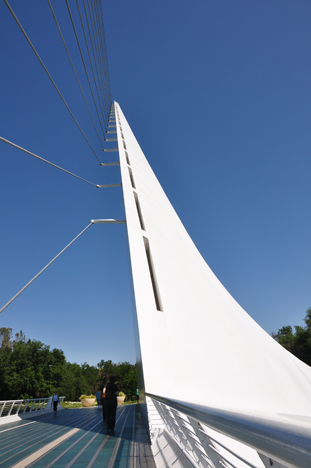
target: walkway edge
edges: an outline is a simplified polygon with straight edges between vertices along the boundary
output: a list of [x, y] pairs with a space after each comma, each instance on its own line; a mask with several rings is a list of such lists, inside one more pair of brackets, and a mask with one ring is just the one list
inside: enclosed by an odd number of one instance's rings
[[[36, 411], [20, 415], [7, 416], [3, 417], [0, 418], [0, 426], [14, 422], [16, 422], [31, 418], [35, 418], [38, 417], [42, 415], [46, 415], [54, 412], [52, 408], [47, 410], [41, 410], [37, 412]], [[58, 407], [57, 411], [65, 410], [67, 408], [59, 407]]]

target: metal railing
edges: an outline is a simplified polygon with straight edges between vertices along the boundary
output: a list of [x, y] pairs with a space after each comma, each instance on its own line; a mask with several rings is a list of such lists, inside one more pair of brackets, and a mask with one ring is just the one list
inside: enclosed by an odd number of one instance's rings
[[[12, 400], [0, 401], [0, 418], [20, 415], [24, 415], [30, 413], [35, 413], [39, 411], [50, 410], [52, 409], [52, 396], [47, 398], [29, 399], [22, 399]], [[61, 407], [64, 400], [66, 396], [61, 396], [63, 397], [59, 397], [58, 407]]]
[[311, 452], [311, 425], [292, 421], [286, 423], [247, 415], [190, 404], [147, 394], [150, 398], [148, 412], [156, 410], [163, 424], [164, 429], [179, 447], [193, 466], [200, 468], [216, 468], [220, 466], [230, 468], [269, 468], [273, 467], [282, 468], [292, 467], [303, 468], [310, 468]]

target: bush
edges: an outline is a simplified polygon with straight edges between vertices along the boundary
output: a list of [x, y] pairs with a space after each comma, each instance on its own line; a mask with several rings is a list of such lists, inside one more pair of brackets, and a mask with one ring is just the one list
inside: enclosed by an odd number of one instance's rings
[[92, 395], [81, 395], [79, 399], [80, 400], [85, 399], [89, 399], [93, 398], [96, 399], [96, 396]]

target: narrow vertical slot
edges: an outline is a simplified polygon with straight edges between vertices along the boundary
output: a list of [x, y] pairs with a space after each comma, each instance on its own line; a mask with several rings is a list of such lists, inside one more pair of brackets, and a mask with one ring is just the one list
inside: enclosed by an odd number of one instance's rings
[[128, 153], [125, 151], [126, 160], [128, 165], [130, 165], [129, 156], [128, 158]]
[[139, 220], [140, 222], [141, 229], [145, 231], [145, 227], [141, 210], [140, 205], [137, 194], [134, 192], [133, 191], [134, 195], [136, 206], [137, 211]]
[[124, 140], [122, 140], [123, 142], [123, 146], [126, 151], [127, 149], [127, 148]]
[[147, 238], [143, 237], [146, 253], [147, 259], [150, 275], [155, 300], [156, 308], [159, 311], [163, 312], [163, 308], [158, 286], [156, 277], [152, 258], [150, 250], [149, 240]]
[[133, 188], [136, 189], [133, 176], [131, 168], [127, 168], [129, 169], [129, 174], [131, 182]]

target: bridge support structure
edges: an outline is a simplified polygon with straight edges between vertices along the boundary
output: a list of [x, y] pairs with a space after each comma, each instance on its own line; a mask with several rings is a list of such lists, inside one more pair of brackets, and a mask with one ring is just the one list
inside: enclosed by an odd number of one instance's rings
[[[159, 449], [160, 436], [172, 441], [191, 465], [215, 468], [219, 466], [284, 467], [310, 468], [311, 454], [311, 368], [290, 354], [266, 333], [238, 304], [215, 276], [198, 251], [169, 201], [141, 149], [119, 105], [115, 101], [111, 111], [111, 119], [115, 119], [134, 295], [133, 303], [140, 391], [150, 426], [150, 433], [154, 449]], [[166, 456], [157, 455], [158, 468], [175, 465], [176, 460], [166, 464]], [[244, 452], [252, 453], [249, 462]]]

